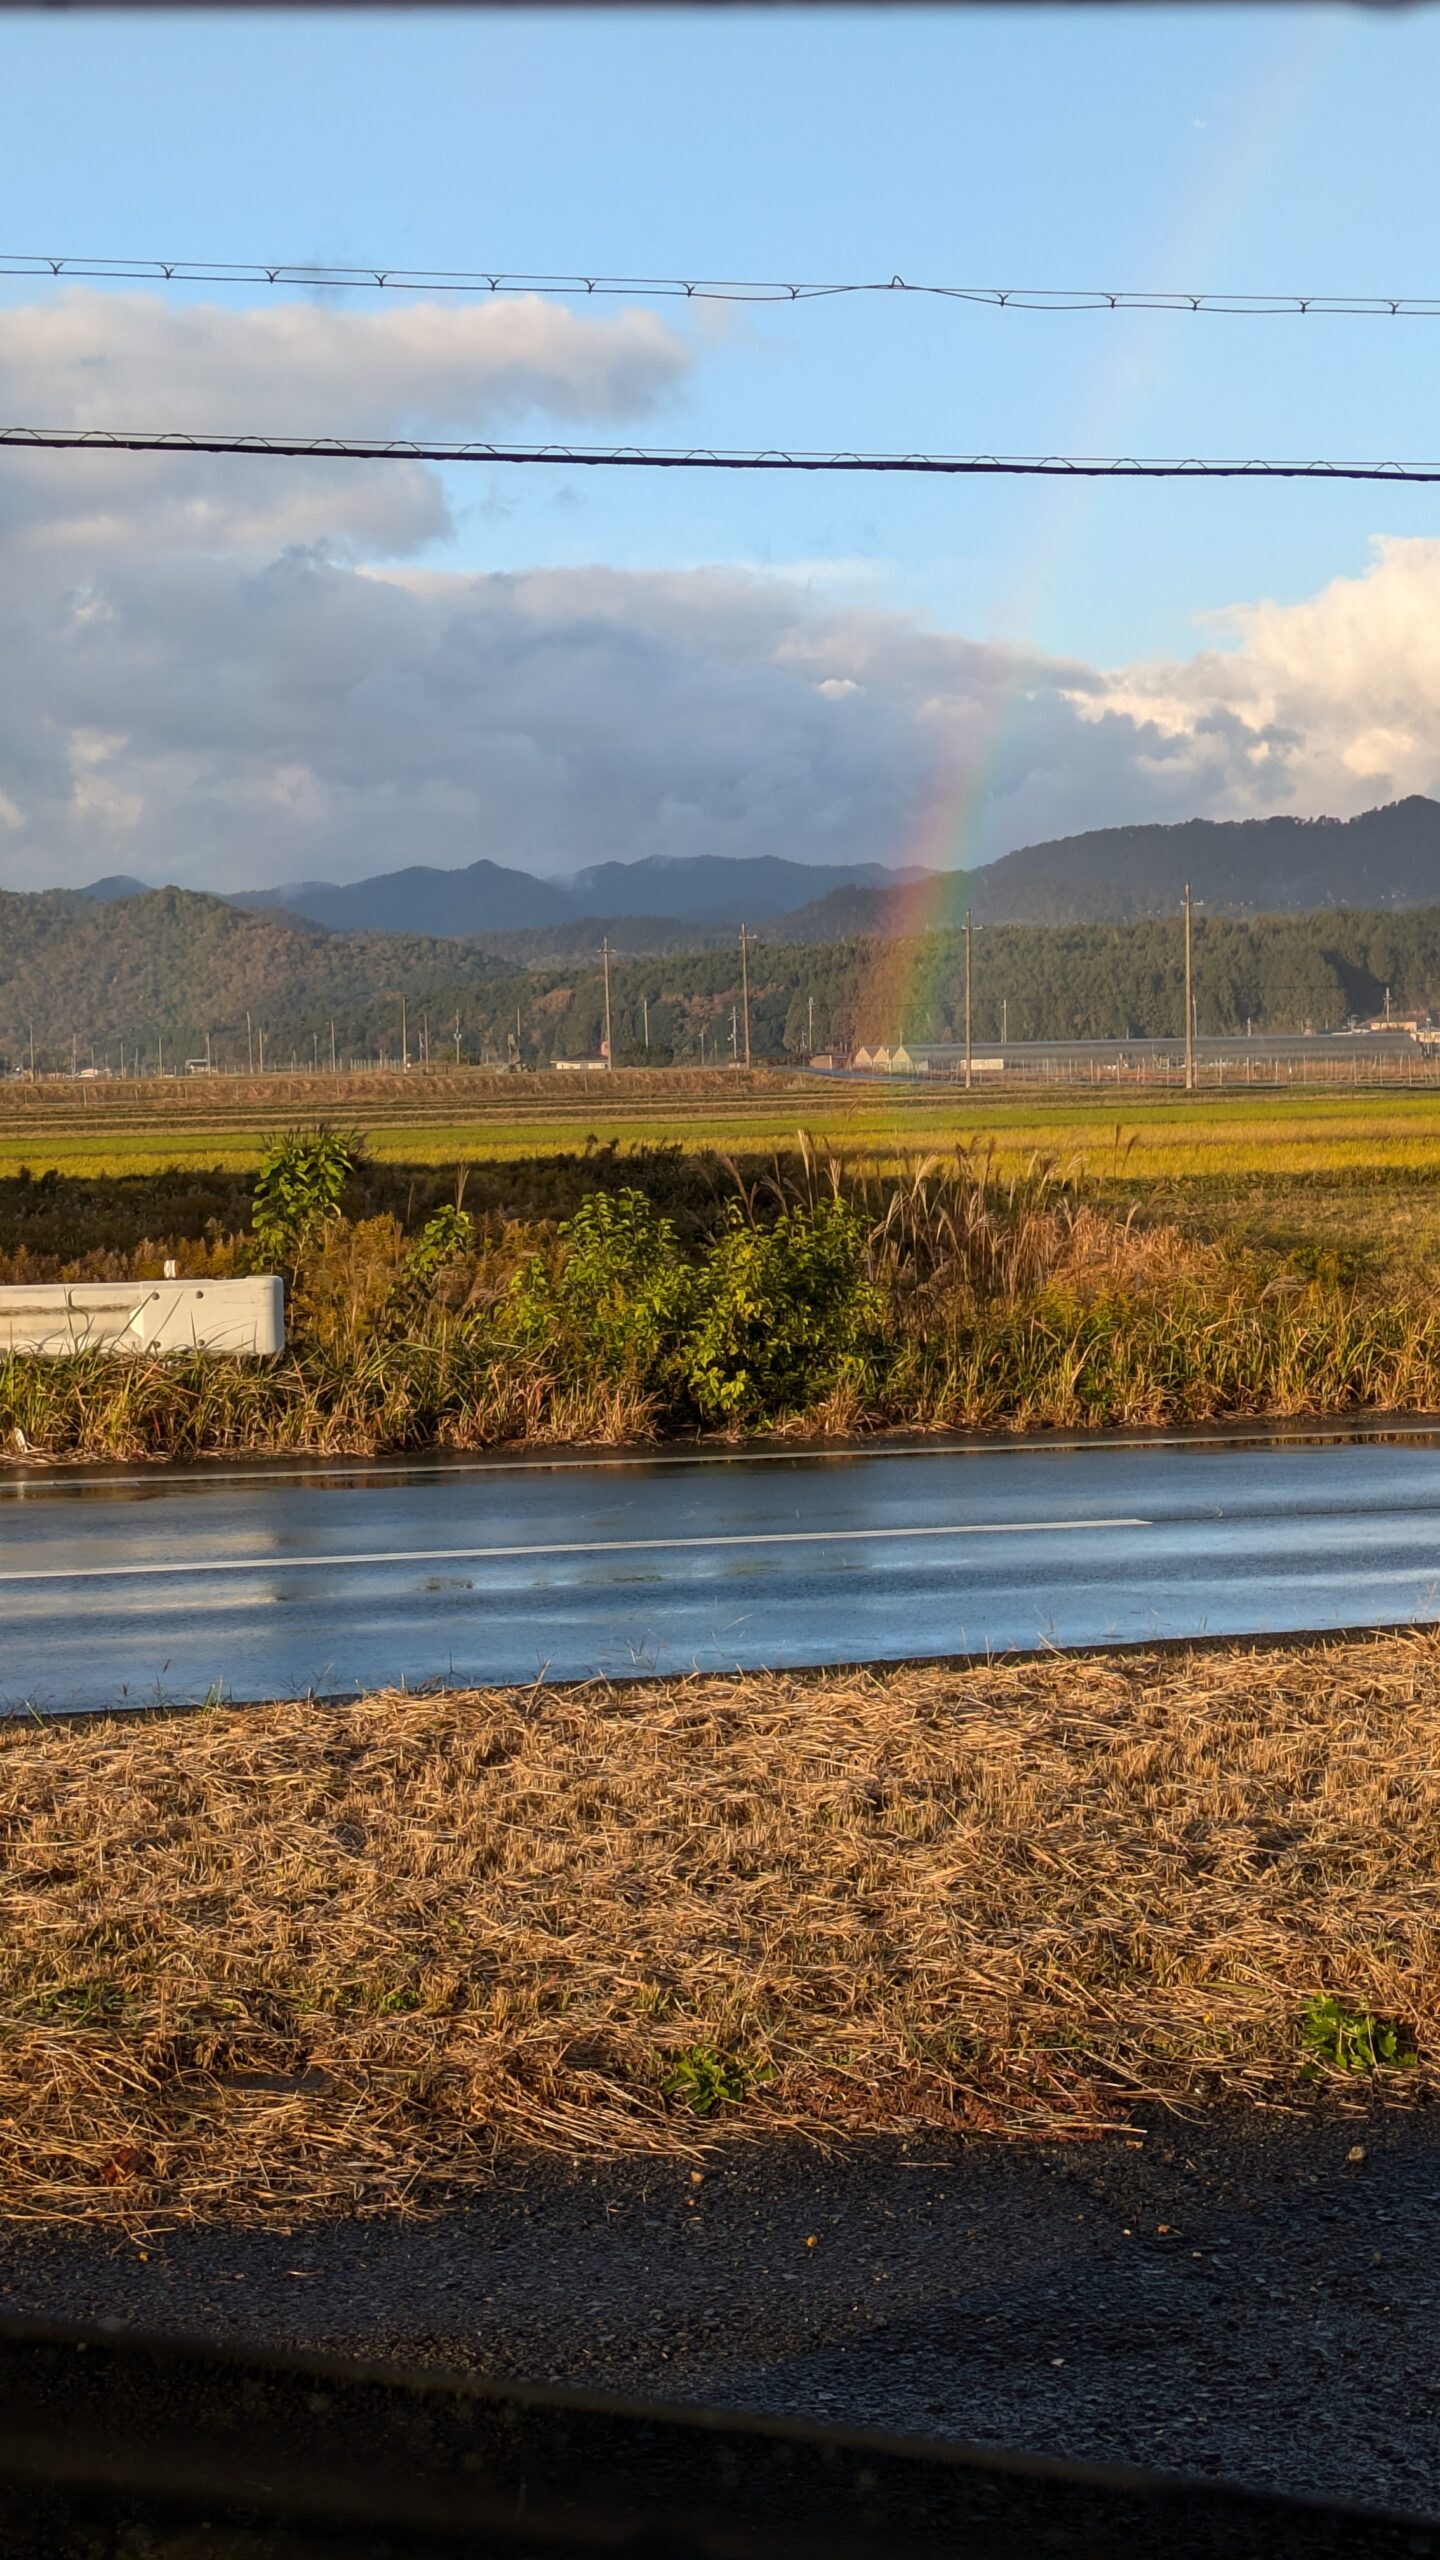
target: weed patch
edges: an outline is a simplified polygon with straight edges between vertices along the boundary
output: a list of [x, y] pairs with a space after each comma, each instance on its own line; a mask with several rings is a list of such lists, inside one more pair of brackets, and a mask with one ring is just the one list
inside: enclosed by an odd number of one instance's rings
[[1344, 2074], [1366, 2074], [1385, 2069], [1411, 2070], [1417, 2067], [1419, 2058], [1412, 2041], [1392, 2022], [1378, 2018], [1368, 2009], [1350, 2009], [1332, 1995], [1317, 1995], [1308, 2003], [1301, 2020], [1301, 2043], [1311, 2062]]

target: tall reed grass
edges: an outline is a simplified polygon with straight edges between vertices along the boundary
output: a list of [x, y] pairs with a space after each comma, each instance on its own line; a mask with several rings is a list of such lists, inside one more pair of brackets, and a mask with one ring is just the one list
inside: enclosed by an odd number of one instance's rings
[[[976, 1150], [913, 1158], [888, 1175], [860, 1172], [804, 1138], [762, 1172], [721, 1161], [713, 1220], [681, 1227], [641, 1193], [620, 1189], [605, 1212], [559, 1220], [462, 1219], [465, 1243], [432, 1271], [394, 1214], [332, 1220], [305, 1250], [291, 1295], [291, 1349], [274, 1362], [100, 1354], [0, 1361], [0, 1439], [13, 1457], [161, 1459], [248, 1450], [347, 1452], [559, 1441], [598, 1442], [703, 1430], [1023, 1429], [1440, 1409], [1440, 1309], [1423, 1274], [1339, 1277], [1333, 1263], [1299, 1270], [1291, 1257], [1115, 1212], [1084, 1181], [1037, 1157], [1020, 1166]], [[202, 1248], [207, 1269], [244, 1265], [248, 1241], [230, 1236]]]

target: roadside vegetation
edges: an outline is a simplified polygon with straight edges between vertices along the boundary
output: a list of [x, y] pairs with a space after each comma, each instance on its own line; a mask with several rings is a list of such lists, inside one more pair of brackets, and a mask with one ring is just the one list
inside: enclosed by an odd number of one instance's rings
[[[97, 1189], [88, 1210], [115, 1240], [69, 1254], [57, 1248], [86, 1213], [80, 1185], [46, 1180], [9, 1186], [0, 1279], [154, 1277], [168, 1258], [194, 1276], [280, 1268], [288, 1283], [290, 1348], [272, 1362], [94, 1353], [0, 1362], [0, 1436], [15, 1456], [157, 1458], [249, 1449], [355, 1451], [715, 1433], [1061, 1428], [1440, 1409], [1440, 1308], [1433, 1285], [1437, 1214], [1431, 1181], [1334, 1188], [1136, 1184], [1118, 1139], [1103, 1179], [965, 1150], [868, 1171], [803, 1140], [767, 1164], [668, 1150], [597, 1149], [511, 1171], [493, 1164], [449, 1180], [374, 1166], [358, 1138], [318, 1123], [275, 1138], [253, 1186], [211, 1175], [191, 1188]], [[125, 1240], [127, 1222], [170, 1201], [191, 1232]]]
[[1134, 2107], [1405, 2102], [1440, 2092], [1440, 1635], [1055, 1661], [372, 1699], [0, 1726], [0, 2208], [13, 2217], [148, 2229], [212, 2218], [255, 2222], [413, 2207], [490, 2176], [507, 2155], [689, 2152], [745, 2137], [835, 2140], [932, 2125], [998, 2136], [1089, 2138], [1126, 2127]]

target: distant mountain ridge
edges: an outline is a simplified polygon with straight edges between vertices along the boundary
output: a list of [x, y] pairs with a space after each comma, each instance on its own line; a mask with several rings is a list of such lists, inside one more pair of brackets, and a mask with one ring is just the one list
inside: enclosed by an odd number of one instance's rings
[[[595, 864], [560, 882], [484, 859], [456, 871], [418, 865], [346, 885], [311, 881], [231, 894], [229, 906], [290, 915], [337, 932], [419, 935], [431, 940], [471, 940], [515, 960], [576, 956], [608, 932], [636, 949], [673, 950], [689, 928], [697, 948], [749, 924], [774, 940], [821, 943], [959, 924], [968, 908], [977, 923], [1079, 924], [1132, 921], [1176, 912], [1186, 880], [1210, 912], [1246, 916], [1350, 907], [1382, 912], [1440, 901], [1440, 803], [1418, 795], [1344, 819], [1276, 817], [1234, 821], [1196, 820], [1106, 828], [1024, 847], [968, 873], [889, 869], [883, 863], [812, 865], [778, 856], [667, 858]], [[143, 884], [118, 876], [94, 883], [83, 895], [106, 904], [144, 893]]]
[[1176, 913], [1189, 880], [1195, 897], [1212, 912], [1245, 917], [1348, 908], [1382, 912], [1440, 901], [1440, 803], [1417, 795], [1346, 819], [1276, 817], [1228, 822], [1204, 820], [1110, 828], [1025, 847], [968, 874], [934, 875], [926, 892], [855, 887], [834, 891], [785, 919], [785, 939], [826, 940], [865, 932], [886, 934], [959, 923], [968, 905], [976, 923], [1067, 925], [1130, 921]]
[[858, 888], [885, 891], [914, 874], [896, 874], [883, 864], [813, 865], [776, 856], [742, 857], [705, 856], [688, 859], [650, 857], [631, 863], [611, 861], [585, 868], [566, 881], [549, 880], [484, 859], [455, 871], [420, 865], [345, 885], [309, 881], [268, 890], [234, 892], [227, 902], [248, 909], [280, 909], [342, 931], [393, 931], [454, 938], [574, 924], [588, 918], [662, 920], [718, 927], [763, 924], [839, 889]]

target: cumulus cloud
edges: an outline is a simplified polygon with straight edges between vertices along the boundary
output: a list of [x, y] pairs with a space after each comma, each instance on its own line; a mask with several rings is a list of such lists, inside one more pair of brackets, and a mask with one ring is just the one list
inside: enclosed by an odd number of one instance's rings
[[1164, 738], [1172, 758], [1223, 815], [1249, 815], [1258, 803], [1299, 814], [1345, 814], [1414, 792], [1440, 792], [1440, 539], [1379, 537], [1363, 574], [1335, 579], [1314, 597], [1287, 606], [1265, 601], [1238, 605], [1214, 619], [1233, 644], [1181, 662], [1137, 667], [1112, 676], [1093, 700], [1094, 714], [1148, 723]]
[[[540, 422], [602, 429], [651, 416], [685, 385], [694, 367], [693, 344], [657, 315], [639, 310], [584, 316], [528, 296], [478, 305], [405, 303], [374, 310], [286, 304], [239, 310], [213, 305], [169, 305], [151, 294], [99, 294], [77, 287], [44, 304], [0, 308], [0, 413], [8, 424], [374, 437], [435, 436], [484, 440]], [[223, 458], [9, 453], [0, 472], [0, 536], [80, 558], [145, 538], [179, 548], [276, 548], [295, 541], [345, 542], [377, 554], [408, 552], [446, 532], [447, 516], [440, 479], [422, 466]]]
[[[1191, 658], [1108, 669], [998, 647], [837, 595], [832, 583], [714, 568], [662, 574], [588, 567], [482, 577], [434, 567], [424, 556], [447, 526], [441, 482], [423, 467], [9, 457], [0, 466], [0, 880], [19, 887], [116, 870], [222, 888], [482, 856], [554, 872], [608, 857], [776, 850], [804, 858], [975, 861], [1042, 837], [1149, 817], [1345, 812], [1413, 790], [1440, 790], [1440, 541], [1382, 540], [1368, 569], [1297, 605], [1238, 605]], [[689, 346], [658, 320], [577, 316], [526, 303], [450, 309], [171, 311], [142, 297], [71, 296], [42, 310], [0, 313], [0, 390], [6, 415], [43, 423], [136, 422], [490, 432], [538, 417], [601, 428], [651, 411], [686, 382]]]

